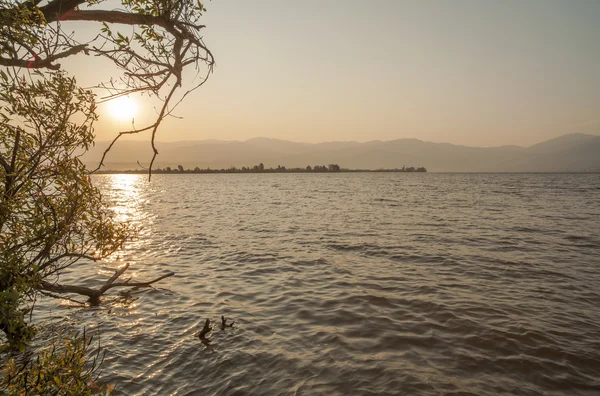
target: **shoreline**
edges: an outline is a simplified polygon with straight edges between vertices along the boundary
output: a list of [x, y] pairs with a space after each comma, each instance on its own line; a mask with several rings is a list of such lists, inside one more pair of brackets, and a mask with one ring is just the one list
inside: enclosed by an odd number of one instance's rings
[[[186, 170], [182, 171], [176, 170], [169, 171], [159, 170], [152, 170], [152, 174], [166, 174], [170, 175], [185, 174], [277, 174], [294, 173], [311, 174], [356, 173], [427, 173], [427, 170], [417, 170], [411, 171], [399, 169], [382, 169], [378, 170], [358, 169], [342, 169], [338, 171], [323, 171], [291, 170], [283, 170], [243, 171], [238, 169], [236, 170], [202, 170], [198, 171], [192, 170]], [[148, 174], [148, 170], [98, 170], [92, 174]]]

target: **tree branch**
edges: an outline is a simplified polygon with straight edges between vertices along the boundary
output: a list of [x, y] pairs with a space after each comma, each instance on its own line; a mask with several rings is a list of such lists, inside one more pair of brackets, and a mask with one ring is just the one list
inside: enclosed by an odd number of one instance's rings
[[[91, 21], [111, 23], [131, 25], [155, 25], [160, 26], [168, 30], [172, 30], [174, 25], [164, 17], [132, 13], [119, 11], [101, 10], [75, 10], [60, 17], [60, 21]], [[54, 20], [47, 20], [48, 22], [52, 22]]]
[[66, 297], [50, 293], [50, 292], [45, 291], [41, 290], [40, 293], [43, 295], [54, 298], [58, 299], [62, 299], [70, 301], [81, 305], [85, 305], [87, 303], [73, 299]]
[[12, 171], [12, 169], [8, 163], [0, 153], [0, 165], [4, 168], [6, 173], [11, 173]]
[[97, 171], [104, 165], [104, 161], [106, 156], [116, 142], [121, 136], [129, 134], [135, 134], [148, 130], [155, 128], [155, 126], [158, 124], [156, 123], [153, 124], [147, 127], [137, 130], [136, 129], [129, 131], [125, 131], [121, 132], [113, 139], [108, 147], [103, 153], [101, 160], [97, 167], [89, 173], [93, 173]]
[[98, 304], [102, 295], [111, 288], [118, 287], [148, 287], [161, 280], [175, 275], [175, 272], [170, 272], [155, 279], [145, 282], [132, 282], [128, 281], [113, 283], [129, 268], [129, 264], [126, 264], [125, 266], [117, 270], [114, 275], [109, 278], [105, 284], [99, 289], [94, 289], [83, 286], [71, 285], [63, 285], [56, 283], [52, 283], [45, 281], [41, 281], [41, 290], [48, 292], [52, 292], [61, 294], [66, 293], [73, 293], [83, 295], [89, 297], [89, 302], [94, 305]]
[[131, 281], [113, 283], [109, 285], [106, 285], [100, 289], [102, 295], [106, 291], [114, 287], [148, 287], [152, 284], [157, 282], [161, 280], [175, 275], [174, 271], [168, 273], [150, 281], [146, 282], [129, 282]]
[[128, 269], [130, 265], [129, 263], [126, 263], [125, 266], [124, 266], [116, 271], [115, 272], [111, 278], [109, 278], [105, 284], [105, 286], [111, 284]]
[[68, 57], [76, 54], [82, 51], [87, 52], [86, 49], [87, 45], [83, 44], [72, 47], [65, 51], [48, 57], [44, 59], [40, 59], [38, 58], [32, 61], [29, 61], [21, 59], [14, 59], [0, 58], [0, 66], [11, 66], [27, 68], [47, 68], [52, 70], [56, 70], [60, 69], [60, 64], [53, 64], [53, 62], [59, 59]]
[[207, 333], [208, 334], [212, 329], [212, 327], [210, 325], [210, 320], [208, 319], [207, 318], [202, 329], [198, 335], [198, 336], [200, 339], [204, 339]]
[[44, 14], [47, 22], [50, 22], [63, 19], [61, 17], [66, 13], [78, 6], [87, 2], [87, 0], [53, 0], [49, 2], [49, 3], [42, 7], [40, 7], [40, 11]]

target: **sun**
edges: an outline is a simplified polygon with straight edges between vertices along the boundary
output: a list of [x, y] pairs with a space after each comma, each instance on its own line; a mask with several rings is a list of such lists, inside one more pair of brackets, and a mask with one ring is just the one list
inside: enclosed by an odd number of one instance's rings
[[135, 101], [128, 96], [123, 96], [113, 99], [108, 102], [108, 109], [110, 116], [118, 120], [126, 121], [130, 121], [134, 118], [137, 113], [138, 107]]

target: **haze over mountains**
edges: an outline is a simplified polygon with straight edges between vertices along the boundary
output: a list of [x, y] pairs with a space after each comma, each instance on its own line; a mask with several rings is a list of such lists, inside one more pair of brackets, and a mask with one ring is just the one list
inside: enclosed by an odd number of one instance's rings
[[[569, 134], [528, 147], [510, 146], [480, 148], [441, 143], [426, 142], [416, 139], [402, 139], [390, 141], [350, 142], [331, 142], [315, 144], [294, 142], [267, 138], [256, 138], [245, 141], [229, 141], [209, 140], [178, 142], [158, 142], [157, 147], [159, 152], [153, 168], [174, 167], [181, 165], [186, 169], [195, 167], [216, 169], [257, 165], [262, 162], [267, 168], [280, 165], [288, 167], [300, 167], [338, 163], [342, 168], [361, 169], [397, 168], [404, 166], [423, 166], [434, 172], [573, 172], [600, 171], [600, 136], [585, 134]], [[139, 169], [138, 161], [143, 165], [148, 165], [152, 152], [149, 141], [118, 141], [107, 156], [104, 170], [120, 170]], [[109, 142], [99, 142], [83, 159], [88, 166], [96, 166]]]

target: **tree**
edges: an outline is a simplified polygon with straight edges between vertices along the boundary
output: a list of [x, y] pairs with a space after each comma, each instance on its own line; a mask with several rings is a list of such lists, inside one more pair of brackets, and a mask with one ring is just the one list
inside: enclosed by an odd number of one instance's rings
[[[159, 126], [187, 94], [203, 84], [212, 70], [214, 58], [202, 40], [199, 20], [205, 10], [202, 4], [194, 0], [121, 0], [121, 10], [105, 9], [103, 0], [0, 0], [0, 312], [0, 326], [11, 346], [22, 349], [33, 334], [28, 317], [38, 293], [58, 297], [55, 293], [79, 293], [96, 303], [102, 294], [114, 287], [147, 286], [171, 273], [152, 281], [137, 283], [115, 281], [128, 267], [121, 268], [99, 289], [57, 284], [61, 272], [81, 260], [102, 261], [117, 252], [135, 231], [129, 225], [116, 222], [91, 181], [88, 171], [79, 158], [94, 142], [93, 122], [97, 120], [95, 92], [77, 87], [76, 79], [60, 68], [59, 60], [70, 57], [96, 55], [111, 60], [121, 74], [119, 78], [98, 84], [103, 100], [138, 92], [157, 98], [162, 103], [152, 124], [119, 132], [105, 153], [124, 135], [149, 132], [152, 147], [149, 174], [158, 152], [154, 140]], [[90, 41], [82, 42], [68, 30], [70, 21], [97, 22], [98, 34]], [[189, 68], [203, 74], [179, 96], [175, 93], [183, 86], [184, 70]]]
[[[60, 68], [59, 60], [78, 55], [97, 55], [110, 59], [122, 72], [121, 78], [99, 85], [108, 94], [101, 99], [105, 100], [137, 92], [142, 92], [160, 99], [163, 103], [153, 124], [120, 132], [106, 150], [105, 155], [121, 136], [149, 131], [153, 153], [149, 168], [150, 172], [158, 151], [155, 144], [156, 133], [162, 120], [171, 114], [182, 98], [206, 82], [214, 64], [214, 58], [202, 40], [200, 33], [205, 26], [198, 23], [205, 9], [201, 2], [194, 0], [121, 0], [122, 11], [102, 8], [104, 0], [51, 0], [42, 6], [43, 0], [0, 0], [0, 66], [5, 66], [15, 71], [10, 77], [14, 79], [21, 69], [31, 70], [35, 69], [44, 70], [45, 75]], [[83, 21], [98, 22], [98, 35], [91, 41], [81, 43], [64, 28], [72, 21]], [[199, 73], [202, 65], [206, 66], [206, 74], [176, 100], [174, 94], [183, 85], [183, 70], [191, 66]], [[121, 32], [116, 26], [126, 26]], [[104, 156], [99, 165], [103, 164]]]
[[[125, 224], [115, 223], [102, 201], [99, 191], [92, 186], [90, 178], [76, 152], [87, 149], [93, 141], [92, 124], [95, 118], [93, 98], [89, 92], [74, 88], [75, 81], [61, 72], [54, 72], [37, 81], [22, 78], [10, 79], [5, 72], [0, 72], [0, 181], [0, 193], [1, 197], [0, 216], [1, 247], [0, 252], [0, 327], [13, 345], [20, 346], [31, 334], [25, 325], [23, 303], [33, 303], [36, 292], [43, 289], [43, 282], [83, 258], [97, 260], [107, 257], [122, 247], [130, 232]], [[78, 124], [72, 120], [79, 116], [85, 120]]]

